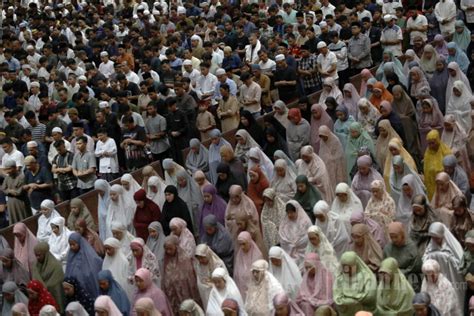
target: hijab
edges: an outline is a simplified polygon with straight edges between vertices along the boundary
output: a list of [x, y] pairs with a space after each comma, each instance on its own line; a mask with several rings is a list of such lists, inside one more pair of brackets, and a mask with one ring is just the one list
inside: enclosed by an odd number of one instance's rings
[[331, 89], [328, 93], [326, 89], [322, 89], [318, 103], [323, 104], [324, 104], [327, 98], [330, 97], [334, 98], [338, 103], [342, 102], [343, 98], [342, 92], [340, 90], [335, 81], [332, 77], [327, 77], [323, 79], [323, 87], [326, 86], [330, 87]]
[[360, 87], [360, 91], [359, 96], [360, 94], [361, 98], [366, 98], [370, 97], [370, 96], [367, 89], [367, 82], [365, 79], [369, 80], [370, 78], [374, 78], [371, 71], [368, 69], [364, 68], [361, 72], [362, 79], [361, 82]]
[[430, 87], [431, 91], [430, 94], [437, 100], [438, 104], [441, 109], [445, 109], [446, 101], [447, 97], [446, 96], [447, 93], [446, 89], [450, 75], [449, 76], [447, 64], [445, 57], [439, 56], [436, 60], [435, 64], [440, 63], [444, 65], [442, 70], [435, 69], [432, 76], [429, 80]]
[[12, 306], [18, 303], [22, 303], [26, 305], [28, 305], [28, 299], [26, 295], [19, 289], [15, 282], [10, 281], [6, 281], [8, 282], [3, 283], [2, 289], [2, 293], [7, 293], [11, 295], [13, 295], [13, 302], [9, 302], [4, 297], [2, 304], [3, 306], [1, 311], [3, 316], [11, 316], [12, 314]]
[[37, 245], [38, 241], [34, 235], [27, 227], [24, 223], [20, 222], [14, 225], [13, 230], [13, 234], [17, 234], [24, 237], [24, 242], [22, 245], [19, 240], [15, 235], [14, 246], [14, 250], [15, 258], [23, 265], [26, 270], [30, 272], [36, 260], [34, 252], [34, 247]]
[[98, 281], [108, 281], [108, 287], [107, 291], [100, 289], [100, 295], [106, 295], [110, 297], [113, 301], [119, 310], [124, 314], [128, 314], [130, 310], [130, 302], [127, 294], [124, 289], [115, 279], [112, 274], [110, 270], [103, 270], [98, 273]]
[[79, 211], [76, 215], [72, 210], [67, 218], [67, 226], [70, 230], [74, 230], [75, 228], [75, 224], [79, 219], [83, 219], [86, 223], [88, 228], [89, 228], [95, 231], [97, 230], [97, 228], [90, 212], [88, 208], [82, 200], [78, 198], [75, 198], [70, 201], [70, 207], [72, 208], [73, 207], [78, 209]]
[[203, 220], [206, 216], [211, 214], [215, 215], [218, 220], [221, 224], [225, 224], [225, 211], [227, 207], [227, 204], [225, 200], [217, 194], [217, 190], [211, 183], [203, 187], [203, 194], [211, 195], [211, 201], [212, 202], [208, 203], [204, 201], [200, 214], [199, 227], [199, 232], [201, 237], [204, 233], [204, 229]]
[[28, 304], [28, 311], [32, 316], [39, 315], [41, 309], [46, 305], [50, 305], [54, 306], [59, 311], [59, 307], [53, 297], [39, 280], [32, 280], [28, 283], [27, 287], [29, 290], [34, 291], [37, 295], [37, 299], [33, 300], [34, 299], [29, 299]]
[[[426, 44], [423, 49], [423, 54], [421, 58], [419, 63], [422, 70], [426, 73], [429, 78], [432, 78], [432, 76], [436, 71], [436, 63], [439, 58], [438, 52], [435, 49], [431, 44]], [[426, 57], [427, 53], [431, 53], [431, 57], [430, 58]]]
[[170, 235], [170, 229], [169, 225], [172, 218], [177, 217], [184, 219], [186, 221], [188, 229], [192, 231], [193, 227], [192, 221], [188, 207], [186, 202], [178, 195], [178, 191], [176, 187], [172, 185], [168, 185], [165, 189], [165, 193], [171, 193], [174, 197], [171, 202], [165, 201], [163, 207], [162, 218], [162, 222], [163, 228], [165, 235]]
[[463, 81], [459, 80], [453, 83], [453, 89], [458, 90], [461, 94], [459, 97], [452, 93], [448, 102], [446, 109], [446, 114], [453, 114], [457, 122], [461, 125], [463, 129], [466, 134], [471, 130], [472, 124], [472, 120], [470, 116], [471, 111], [471, 107], [470, 103], [472, 96], [470, 90]]
[[469, 29], [462, 20], [457, 20], [455, 23], [455, 29], [458, 28], [462, 28], [463, 30], [460, 34], [456, 29], [453, 35], [452, 41], [457, 44], [457, 45], [462, 51], [466, 52], [467, 49], [471, 41], [471, 32]]
[[110, 271], [116, 281], [121, 285], [123, 289], [128, 290], [129, 282], [128, 283], [129, 271], [129, 263], [126, 255], [122, 251], [120, 241], [112, 237], [105, 240], [104, 245], [115, 249], [115, 253], [114, 256], [105, 255], [101, 269]]
[[379, 91], [381, 95], [378, 97], [373, 93], [369, 100], [379, 111], [382, 101], [387, 101], [391, 103], [393, 101], [393, 97], [391, 93], [386, 89], [383, 83], [379, 81], [379, 82], [375, 83], [374, 86], [373, 91]]
[[104, 295], [100, 295], [95, 301], [94, 306], [95, 310], [103, 311], [107, 312], [107, 316], [119, 316], [123, 315], [113, 301], [111, 297]]
[[356, 252], [357, 254], [374, 272], [378, 270], [381, 262], [383, 258], [383, 253], [381, 248], [372, 235], [369, 226], [365, 224], [356, 224], [352, 226], [351, 234], [354, 241], [354, 235], [363, 239], [363, 244], [359, 246], [353, 241], [352, 244], [352, 250]]
[[290, 255], [281, 248], [277, 246], [273, 246], [269, 251], [269, 259], [275, 259], [280, 260], [281, 264], [278, 266], [270, 262], [269, 270], [273, 275], [280, 283], [285, 291], [291, 298], [295, 298], [302, 281], [302, 279], [299, 268], [294, 259], [290, 257]]
[[[307, 232], [309, 241], [306, 250], [306, 254], [311, 253], [316, 253], [319, 257], [324, 266], [332, 275], [336, 275], [340, 268], [340, 266], [336, 254], [332, 245], [326, 236], [323, 231], [319, 226], [313, 225], [308, 228]], [[315, 236], [320, 240], [318, 246], [316, 246], [311, 242], [311, 238]]]
[[185, 166], [193, 175], [197, 170], [201, 170], [205, 172], [209, 170], [209, 158], [208, 149], [196, 138], [194, 138], [189, 141], [190, 150], [186, 158]]
[[249, 250], [246, 252], [244, 252], [243, 247], [239, 246], [236, 251], [234, 267], [234, 275], [233, 275], [235, 282], [239, 289], [242, 297], [246, 297], [248, 286], [250, 282], [252, 275], [250, 270], [252, 263], [260, 259], [263, 259], [263, 255], [256, 243], [252, 239], [250, 232], [243, 231], [238, 235], [237, 240], [238, 243], [245, 243], [249, 245]]
[[[334, 123], [332, 119], [329, 115], [325, 110], [325, 106], [318, 103], [311, 106], [311, 131], [310, 140], [315, 152], [319, 152], [320, 145], [319, 128], [322, 126], [327, 126], [332, 131]], [[318, 115], [321, 117], [317, 119], [313, 116]]]
[[98, 202], [97, 206], [99, 230], [99, 235], [102, 241], [104, 241], [109, 233], [108, 231], [107, 220], [108, 210], [110, 202], [110, 198], [109, 194], [110, 190], [110, 186], [108, 182], [102, 179], [97, 179], [94, 184], [94, 189], [103, 192], [103, 196], [101, 193], [98, 193]]

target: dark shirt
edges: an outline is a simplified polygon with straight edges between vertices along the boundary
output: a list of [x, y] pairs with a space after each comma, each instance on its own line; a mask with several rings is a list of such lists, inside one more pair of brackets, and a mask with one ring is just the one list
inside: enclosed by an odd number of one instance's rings
[[[41, 167], [35, 175], [30, 171], [26, 169], [25, 176], [25, 184], [31, 184], [33, 183], [38, 184], [46, 184], [44, 183], [52, 184], [52, 177], [50, 172], [45, 167]], [[37, 210], [40, 210], [40, 206], [42, 201], [46, 199], [52, 199], [52, 195], [51, 188], [45, 189], [39, 189], [33, 190], [29, 196], [31, 207]]]
[[[284, 85], [282, 86], [277, 86], [278, 90], [280, 99], [286, 103], [295, 99], [299, 96], [295, 85]], [[279, 81], [296, 81], [297, 79], [295, 69], [289, 67], [289, 66], [284, 69], [281, 68], [277, 68], [274, 78], [275, 78], [275, 83]]]

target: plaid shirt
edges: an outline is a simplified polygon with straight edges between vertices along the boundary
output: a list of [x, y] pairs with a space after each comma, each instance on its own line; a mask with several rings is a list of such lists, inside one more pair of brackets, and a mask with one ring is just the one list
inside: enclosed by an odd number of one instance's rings
[[[312, 53], [309, 57], [305, 58], [301, 58], [298, 63], [298, 67], [303, 70], [307, 71], [311, 71], [317, 69], [317, 57], [313, 54]], [[302, 78], [304, 88], [314, 88], [319, 86], [319, 79], [317, 73], [314, 73], [314, 74], [310, 76], [306, 76]]]
[[[58, 191], [65, 191], [74, 189], [77, 185], [77, 178], [74, 176], [72, 171], [68, 173], [62, 173], [58, 174]], [[53, 164], [60, 168], [64, 168], [72, 165], [74, 154], [68, 151], [64, 156], [57, 154], [53, 160]]]

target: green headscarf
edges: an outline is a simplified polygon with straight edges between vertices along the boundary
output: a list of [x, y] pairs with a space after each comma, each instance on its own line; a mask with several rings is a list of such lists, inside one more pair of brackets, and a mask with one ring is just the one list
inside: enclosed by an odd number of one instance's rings
[[[460, 272], [464, 275], [466, 275], [469, 268], [474, 262], [474, 254], [470, 252], [467, 248], [464, 252], [460, 268]], [[471, 230], [466, 233], [465, 238], [465, 242], [467, 242], [472, 243], [474, 239], [474, 230]]]
[[394, 316], [413, 315], [412, 302], [415, 293], [414, 292], [411, 286], [399, 269], [397, 261], [393, 258], [386, 258], [381, 264], [379, 272], [384, 272], [390, 275], [390, 284], [386, 284], [384, 280], [380, 280], [377, 291], [377, 313], [381, 315]]
[[[362, 147], [366, 147], [374, 157], [375, 155], [374, 144], [372, 139], [367, 132], [362, 126], [359, 122], [352, 122], [349, 127], [349, 133], [345, 149], [346, 161], [346, 165], [349, 171], [353, 168], [358, 157], [358, 152]], [[350, 133], [351, 131], [355, 131], [359, 133], [359, 135], [357, 138], [353, 138]]]
[[308, 178], [304, 175], [298, 175], [295, 180], [296, 184], [305, 184], [307, 189], [305, 193], [301, 193], [297, 190], [294, 198], [303, 208], [314, 224], [315, 218], [313, 212], [313, 208], [316, 203], [321, 199], [321, 195], [319, 191], [309, 182]]
[[463, 28], [463, 32], [459, 33], [456, 31], [454, 32], [452, 41], [456, 43], [460, 49], [465, 53], [471, 41], [471, 31], [467, 28], [462, 20], [457, 20], [455, 23], [455, 28]]
[[49, 250], [49, 246], [47, 242], [39, 242], [34, 248], [35, 253], [39, 253], [45, 256], [43, 263], [37, 262], [35, 264], [32, 268], [32, 278], [41, 282], [47, 289], [52, 295], [62, 310], [64, 306], [64, 294], [62, 285], [64, 278], [64, 274], [62, 264], [53, 256]]
[[373, 312], [376, 308], [376, 303], [377, 285], [375, 276], [370, 269], [355, 252], [350, 251], [344, 253], [341, 257], [340, 261], [342, 268], [347, 265], [348, 266], [355, 267], [356, 271], [355, 274], [350, 277], [345, 273], [341, 272], [337, 277], [333, 289], [333, 298], [340, 316], [352, 316], [358, 311], [363, 310]]

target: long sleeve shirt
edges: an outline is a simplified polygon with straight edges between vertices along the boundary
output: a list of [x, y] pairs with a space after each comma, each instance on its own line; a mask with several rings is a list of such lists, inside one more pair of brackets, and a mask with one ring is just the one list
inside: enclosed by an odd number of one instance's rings
[[371, 44], [369, 38], [363, 34], [359, 34], [357, 37], [353, 36], [349, 41], [348, 46], [348, 55], [349, 59], [356, 58], [360, 61], [356, 63], [352, 62], [352, 66], [357, 69], [361, 69], [370, 67], [372, 65], [372, 61], [370, 51]]

